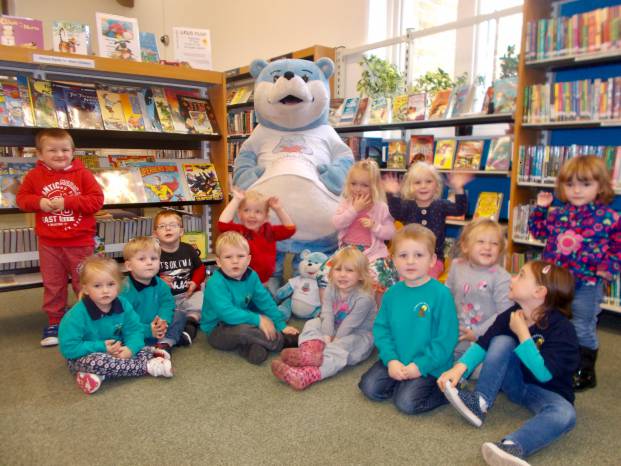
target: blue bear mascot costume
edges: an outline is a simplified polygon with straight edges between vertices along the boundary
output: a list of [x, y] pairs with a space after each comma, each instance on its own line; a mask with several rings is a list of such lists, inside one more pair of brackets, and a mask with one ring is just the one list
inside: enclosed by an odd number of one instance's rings
[[337, 235], [332, 221], [348, 170], [354, 164], [351, 150], [328, 123], [330, 95], [328, 80], [335, 70], [331, 59], [321, 58], [314, 63], [306, 60], [284, 59], [268, 63], [263, 60], [255, 60], [251, 63], [250, 72], [255, 79], [254, 106], [258, 123], [251, 135], [243, 144], [235, 161], [233, 184], [243, 190], [254, 189], [268, 196], [278, 196], [297, 227], [296, 233], [292, 238], [277, 243], [277, 262], [274, 277], [281, 280], [285, 253], [294, 253], [293, 271], [298, 269], [299, 255], [305, 249], [330, 255], [337, 248]]

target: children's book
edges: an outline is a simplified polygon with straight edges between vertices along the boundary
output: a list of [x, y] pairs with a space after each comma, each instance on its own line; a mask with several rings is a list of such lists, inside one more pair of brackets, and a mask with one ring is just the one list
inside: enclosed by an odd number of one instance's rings
[[159, 54], [157, 46], [157, 40], [155, 34], [150, 32], [140, 32], [139, 35], [140, 46], [141, 56], [143, 62], [154, 63], [159, 63]]
[[92, 169], [95, 178], [103, 190], [105, 204], [121, 204], [146, 203], [147, 199], [141, 176], [138, 168], [120, 168], [116, 169], [108, 168], [103, 169]]
[[117, 90], [113, 88], [99, 87], [96, 91], [100, 106], [104, 126], [106, 130], [110, 130], [127, 131], [128, 129], [125, 119], [122, 102], [121, 101], [121, 96]]
[[71, 86], [64, 89], [66, 105], [70, 124], [72, 128], [87, 129], [94, 129], [103, 130], [104, 128], [96, 92], [95, 88], [75, 87]]
[[152, 155], [136, 155], [114, 154], [108, 154], [108, 160], [111, 167], [116, 168], [122, 168], [127, 167], [140, 166], [146, 163], [154, 163], [156, 158]]
[[180, 112], [186, 127], [187, 132], [191, 134], [215, 134], [220, 131], [216, 123], [215, 114], [209, 100], [205, 99], [179, 95], [178, 97]]
[[369, 120], [368, 124], [383, 124], [388, 122], [389, 118], [389, 99], [383, 96], [379, 96], [372, 99], [371, 103], [371, 107]]
[[25, 126], [23, 107], [23, 103], [20, 95], [19, 88], [16, 81], [5, 80], [1, 82], [1, 88], [4, 99], [4, 104], [6, 109], [8, 120], [8, 126], [14, 126], [21, 127]]
[[207, 260], [206, 241], [206, 236], [205, 232], [192, 231], [194, 232], [186, 232], [181, 236], [181, 241], [189, 244], [197, 250], [199, 254], [199, 258], [202, 260]]
[[502, 204], [503, 194], [499, 192], [481, 192], [478, 198], [474, 214], [472, 219], [485, 218], [489, 218], [493, 220], [498, 221]]
[[484, 114], [494, 114], [494, 86], [489, 86], [486, 90], [482, 105], [481, 112]]
[[512, 138], [508, 135], [492, 140], [488, 154], [485, 169], [487, 171], [504, 171], [509, 170], [512, 156]]
[[79, 151], [74, 152], [74, 158], [80, 160], [85, 167], [89, 169], [104, 168], [100, 162], [100, 159], [98, 155], [93, 153], [76, 153]]
[[0, 126], [7, 126], [9, 125], [9, 121], [8, 112], [5, 101], [4, 93], [1, 87], [0, 89]]
[[329, 115], [328, 117], [329, 125], [333, 126], [337, 126], [339, 124], [343, 109], [344, 105], [344, 98], [334, 98], [330, 100]]
[[138, 95], [137, 90], [133, 88], [125, 88], [119, 95], [124, 117], [128, 128], [131, 131], [145, 131], [145, 125], [139, 98]]
[[405, 141], [393, 141], [389, 142], [387, 168], [392, 169], [406, 169], [406, 155], [407, 147]]
[[453, 164], [457, 140], [453, 139], [439, 139], [436, 143], [434, 158], [434, 167], [441, 169], [451, 169]]
[[29, 87], [36, 126], [41, 127], [58, 127], [57, 117], [56, 116], [51, 81], [39, 80], [33, 78], [29, 78]]
[[162, 132], [162, 128], [160, 120], [159, 120], [152, 89], [147, 87], [148, 88], [141, 88], [137, 89], [137, 95], [143, 117], [145, 128], [146, 131], [153, 132]]
[[454, 163], [453, 169], [472, 170], [479, 170], [484, 144], [484, 140], [461, 140], [458, 145]]
[[160, 162], [156, 163], [143, 164], [138, 167], [141, 174], [145, 192], [147, 197], [147, 202], [173, 202], [190, 200], [186, 194], [182, 180], [175, 162], [169, 163]]
[[0, 45], [7, 46], [18, 46], [22, 47], [44, 49], [43, 26], [42, 21], [30, 18], [2, 15], [0, 18]]
[[213, 164], [205, 162], [199, 162], [195, 163], [184, 163], [182, 166], [190, 193], [195, 201], [216, 200], [222, 200], [223, 194]]
[[395, 123], [407, 121], [408, 109], [408, 95], [400, 95], [396, 96], [392, 99], [392, 122]]
[[472, 103], [474, 95], [474, 87], [468, 83], [460, 86], [455, 87], [451, 93], [448, 106], [446, 113], [446, 118], [455, 118], [471, 112]]
[[406, 117], [407, 121], [416, 121], [425, 119], [426, 109], [426, 101], [427, 97], [426, 93], [416, 93], [408, 96], [407, 113]]
[[517, 95], [517, 77], [512, 77], [510, 78], [500, 79], [495, 81], [493, 85], [494, 91], [493, 101], [494, 107], [494, 113], [509, 113], [514, 112]]
[[165, 94], [164, 89], [157, 87], [151, 87], [152, 96], [157, 114], [158, 121], [159, 121], [163, 132], [168, 132], [172, 133], [175, 132], [175, 128], [172, 115], [172, 111]]
[[344, 101], [342, 114], [338, 125], [349, 125], [353, 124], [358, 108], [360, 99], [359, 97], [352, 97], [344, 99]]
[[0, 162], [0, 208], [17, 208], [16, 195], [27, 172], [36, 166], [34, 162]]
[[429, 112], [428, 119], [436, 119], [445, 118], [446, 111], [451, 93], [451, 89], [437, 91], [436, 95], [434, 96], [430, 106]]
[[56, 82], [51, 83], [52, 88], [52, 92], [58, 125], [59, 128], [70, 128], [69, 117], [67, 111], [67, 107], [65, 97], [65, 89], [72, 86]]
[[369, 115], [368, 114], [369, 107], [368, 105], [369, 101], [369, 97], [360, 98], [357, 111], [354, 119], [353, 124], [357, 126], [366, 124]]
[[[456, 195], [455, 191], [451, 188], [448, 188], [447, 196], [447, 200], [453, 203], [457, 202], [456, 201]], [[461, 215], [458, 215], [446, 216], [446, 220], [453, 220], [460, 221], [465, 220], [466, 216], [465, 213]]]
[[434, 157], [434, 153], [433, 149], [434, 143], [434, 135], [413, 135], [410, 137], [409, 158], [408, 165], [418, 162], [425, 162], [433, 165]]
[[97, 12], [96, 15], [96, 22], [98, 35], [99, 55], [104, 57], [134, 61], [141, 61], [138, 21], [134, 18], [113, 15]]
[[21, 102], [22, 100], [22, 108], [24, 119], [25, 126], [29, 126], [30, 127], [35, 126], [34, 119], [34, 114], [32, 106], [32, 101], [30, 93], [30, 87], [29, 82], [27, 77], [23, 75], [18, 75], [16, 76]]
[[248, 86], [243, 86], [236, 88], [232, 89], [233, 93], [230, 104], [240, 104], [247, 103], [251, 97], [253, 93], [252, 87]]
[[71, 21], [57, 20], [52, 23], [52, 43], [54, 51], [74, 54], [89, 55], [90, 47], [90, 28], [88, 25]]
[[178, 97], [180, 95], [197, 98], [200, 96], [195, 92], [183, 90], [179, 90], [170, 88], [165, 88], [164, 91], [170, 109], [175, 132], [187, 134], [188, 132], [188, 127], [182, 114]]

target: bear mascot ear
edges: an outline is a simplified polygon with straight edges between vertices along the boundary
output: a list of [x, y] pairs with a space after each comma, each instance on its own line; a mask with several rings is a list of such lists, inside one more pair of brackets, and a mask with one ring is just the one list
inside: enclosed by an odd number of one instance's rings
[[301, 259], [304, 260], [311, 254], [311, 251], [307, 249], [304, 249], [300, 254]]
[[250, 67], [250, 73], [252, 77], [256, 79], [262, 70], [267, 66], [268, 66], [268, 62], [264, 60], [260, 59], [256, 59], [251, 62]]
[[327, 80], [331, 77], [334, 71], [334, 64], [332, 60], [328, 58], [324, 57], [325, 58], [321, 58], [315, 62], [317, 66], [322, 72]]

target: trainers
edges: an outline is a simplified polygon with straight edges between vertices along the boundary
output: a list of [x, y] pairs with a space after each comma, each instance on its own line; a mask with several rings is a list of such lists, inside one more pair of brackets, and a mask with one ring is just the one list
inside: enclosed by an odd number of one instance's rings
[[192, 338], [188, 332], [184, 331], [180, 334], [180, 338], [177, 344], [179, 346], [191, 346], [192, 344]]
[[58, 345], [59, 342], [58, 337], [58, 331], [59, 327], [57, 323], [56, 325], [49, 325], [43, 329], [43, 337], [40, 342], [41, 347], [49, 347]]
[[147, 373], [154, 377], [158, 377], [162, 376], [168, 378], [173, 376], [173, 371], [171, 361], [167, 359], [160, 357], [154, 357], [147, 362]]
[[528, 462], [521, 458], [521, 450], [517, 445], [508, 443], [495, 443], [487, 442], [482, 445], [481, 450], [483, 457], [487, 464], [494, 466], [530, 466]]
[[297, 348], [298, 346], [298, 342], [299, 334], [294, 335], [288, 334], [283, 334], [283, 348]]
[[76, 381], [78, 385], [82, 390], [85, 394], [91, 394], [95, 392], [100, 388], [101, 384], [105, 377], [96, 374], [85, 372], [78, 372], [76, 376]]
[[480, 406], [479, 399], [479, 395], [475, 392], [471, 392], [453, 387], [450, 382], [447, 382], [445, 387], [444, 394], [448, 400], [459, 413], [471, 423], [477, 427], [482, 425], [485, 415]]
[[189, 318], [186, 323], [184, 330], [193, 341], [196, 338], [199, 324], [195, 321], [193, 319]]
[[259, 365], [263, 363], [268, 357], [269, 353], [267, 349], [260, 345], [255, 343], [240, 345], [239, 351], [240, 355], [252, 364]]

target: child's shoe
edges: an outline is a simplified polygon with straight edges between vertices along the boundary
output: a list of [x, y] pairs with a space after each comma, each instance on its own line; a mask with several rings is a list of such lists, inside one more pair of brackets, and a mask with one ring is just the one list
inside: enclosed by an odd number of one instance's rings
[[288, 365], [279, 359], [275, 359], [270, 366], [273, 373], [277, 378], [286, 383], [296, 390], [303, 390], [312, 384], [322, 379], [318, 367], [313, 367], [309, 366], [303, 367], [293, 367]]
[[295, 335], [283, 333], [283, 348], [297, 348], [298, 346], [298, 342], [299, 334], [295, 334]]
[[477, 427], [481, 426], [485, 417], [485, 413], [481, 406], [481, 401], [482, 399], [478, 393], [465, 390], [458, 389], [452, 386], [450, 382], [447, 382], [444, 392], [444, 395], [453, 406], [464, 418]]
[[43, 329], [43, 337], [40, 342], [41, 347], [49, 347], [58, 345], [59, 342], [58, 337], [58, 331], [59, 327], [57, 323], [56, 325], [49, 325]]
[[147, 362], [147, 373], [154, 377], [159, 377], [161, 376], [169, 378], [173, 376], [173, 371], [171, 361], [167, 359], [160, 357], [154, 357]]
[[506, 442], [493, 443], [489, 442], [483, 443], [481, 450], [483, 457], [487, 464], [494, 466], [530, 466], [529, 463], [522, 459], [522, 453], [520, 449], [516, 444]]
[[151, 347], [151, 352], [155, 358], [162, 358], [167, 360], [171, 360], [170, 350], [170, 346], [166, 345], [168, 348], [168, 350], [163, 347], [164, 344], [159, 344], [159, 343]]
[[78, 372], [76, 376], [76, 381], [78, 385], [82, 390], [85, 394], [91, 394], [95, 392], [100, 388], [101, 384], [105, 377], [96, 374], [85, 372]]
[[192, 338], [188, 332], [184, 331], [183, 331], [180, 336], [179, 340], [177, 344], [179, 346], [191, 346], [192, 344]]
[[184, 330], [193, 341], [196, 338], [198, 329], [199, 323], [192, 319], [193, 318], [188, 318], [185, 325]]
[[267, 349], [260, 345], [255, 343], [245, 344], [240, 346], [239, 350], [239, 354], [252, 364], [259, 365], [263, 363], [268, 357], [269, 353]]
[[323, 351], [325, 347], [325, 343], [317, 339], [304, 341], [298, 348], [294, 348], [284, 349], [281, 353], [282, 361], [288, 365], [297, 367], [312, 366], [319, 367], [323, 362]]

